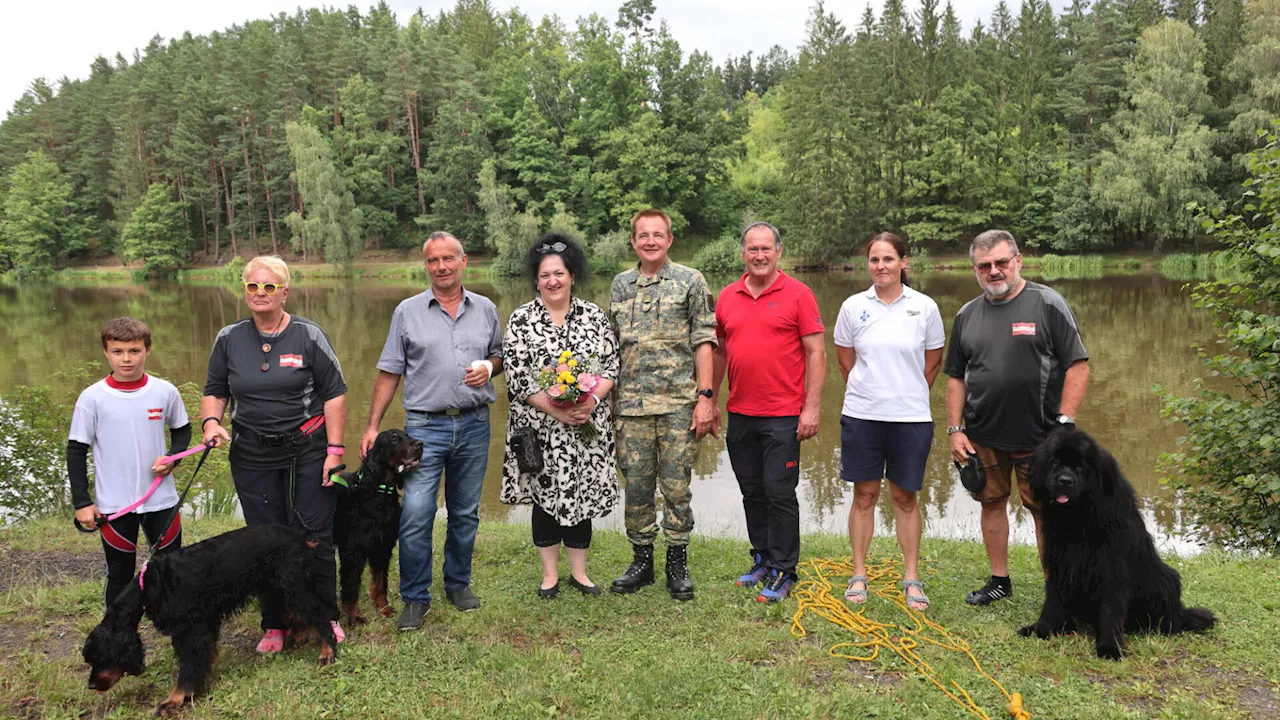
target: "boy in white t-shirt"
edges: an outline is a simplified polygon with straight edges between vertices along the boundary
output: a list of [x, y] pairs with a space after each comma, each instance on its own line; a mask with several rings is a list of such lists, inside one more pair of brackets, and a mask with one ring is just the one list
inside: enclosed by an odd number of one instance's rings
[[[149, 327], [135, 319], [124, 317], [108, 321], [100, 337], [112, 373], [80, 393], [73, 413], [67, 449], [67, 465], [76, 520], [83, 526], [93, 528], [99, 521], [107, 571], [105, 598], [107, 606], [135, 575], [136, 542], [140, 526], [153, 553], [182, 546], [180, 515], [172, 511], [179, 500], [171, 474], [176, 462], [160, 464], [164, 457], [187, 449], [192, 431], [180, 393], [171, 383], [145, 374], [145, 362], [152, 349]], [[164, 477], [160, 487], [134, 511], [108, 522], [105, 517], [127, 507], [143, 496], [157, 475]], [[87, 458], [90, 449], [94, 455], [96, 504], [88, 488]], [[170, 448], [165, 450], [165, 428], [170, 429]]]

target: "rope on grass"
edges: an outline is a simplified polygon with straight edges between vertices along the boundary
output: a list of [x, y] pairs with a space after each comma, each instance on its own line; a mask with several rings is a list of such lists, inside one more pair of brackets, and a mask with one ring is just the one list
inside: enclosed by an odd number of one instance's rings
[[[836, 559], [819, 558], [804, 562], [797, 569], [801, 579], [791, 593], [798, 606], [792, 620], [791, 633], [801, 639], [808, 634], [802, 622], [806, 613], [810, 613], [867, 639], [859, 642], [840, 642], [828, 649], [831, 656], [863, 662], [875, 661], [882, 650], [892, 651], [972, 716], [986, 720], [992, 719], [958, 682], [946, 680], [915, 651], [923, 643], [966, 655], [979, 673], [1003, 693], [1008, 701], [1006, 708], [1013, 720], [1030, 720], [1032, 714], [1023, 707], [1020, 693], [1011, 693], [984, 669], [965, 640], [929, 618], [922, 612], [910, 607], [900, 587], [902, 575], [898, 562], [892, 559], [869, 560], [867, 564], [868, 592], [895, 605], [909, 618], [906, 623], [883, 622], [866, 617], [869, 602], [856, 607], [843, 600], [843, 582], [855, 572], [851, 557]], [[828, 577], [839, 577], [837, 590]], [[865, 654], [856, 654], [854, 648], [864, 649]]]

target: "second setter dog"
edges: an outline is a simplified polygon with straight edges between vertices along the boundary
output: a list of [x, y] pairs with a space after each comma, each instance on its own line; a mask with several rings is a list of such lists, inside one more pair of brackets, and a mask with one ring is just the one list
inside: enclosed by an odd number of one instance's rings
[[371, 575], [370, 594], [376, 612], [383, 617], [391, 617], [394, 613], [387, 600], [387, 582], [390, 559], [398, 537], [401, 508], [399, 492], [404, 473], [418, 465], [423, 451], [422, 443], [411, 438], [403, 430], [389, 429], [380, 433], [358, 469], [353, 472], [342, 472], [342, 465], [334, 470], [341, 482], [336, 477], [337, 507], [334, 522], [334, 540], [340, 561], [341, 607], [351, 625], [366, 622], [359, 608], [358, 598], [365, 566], [369, 566]]
[[320, 561], [313, 545], [300, 530], [281, 526], [244, 527], [150, 559], [136, 579], [113, 600], [100, 624], [91, 631], [82, 649], [83, 659], [91, 665], [88, 688], [106, 692], [125, 674], [139, 675], [144, 668], [144, 648], [137, 628], [144, 613], [161, 633], [170, 636], [178, 667], [177, 686], [156, 710], [164, 717], [177, 712], [189, 699], [203, 692], [213, 663], [222, 622], [258, 597], [282, 619], [295, 636], [315, 634], [321, 642], [320, 665], [332, 663], [337, 655], [335, 636], [319, 589], [325, 575], [315, 572]]

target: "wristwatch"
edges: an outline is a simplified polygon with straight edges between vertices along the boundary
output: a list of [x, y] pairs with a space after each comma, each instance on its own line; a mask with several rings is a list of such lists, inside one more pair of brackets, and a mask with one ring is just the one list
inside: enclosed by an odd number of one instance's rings
[[946, 434], [950, 435], [954, 434], [958, 432], [961, 432], [966, 428], [962, 425], [954, 425], [946, 427]]
[[1075, 419], [1064, 414], [1062, 414], [1057, 417], [1057, 423], [1070, 429], [1074, 428], [1076, 424]]
[[714, 399], [714, 391], [709, 388], [698, 390], [697, 395], [701, 397], [705, 397], [709, 399]]

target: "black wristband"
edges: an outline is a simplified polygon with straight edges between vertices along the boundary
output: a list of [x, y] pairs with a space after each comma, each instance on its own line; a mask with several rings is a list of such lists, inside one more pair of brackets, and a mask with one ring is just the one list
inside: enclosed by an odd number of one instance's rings
[[340, 448], [345, 449], [345, 445], [341, 444], [330, 443], [329, 442], [328, 447]]
[[203, 433], [205, 425], [210, 421], [220, 422], [220, 418], [215, 416], [209, 416], [202, 420], [201, 428]]

